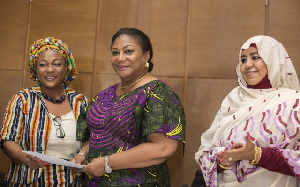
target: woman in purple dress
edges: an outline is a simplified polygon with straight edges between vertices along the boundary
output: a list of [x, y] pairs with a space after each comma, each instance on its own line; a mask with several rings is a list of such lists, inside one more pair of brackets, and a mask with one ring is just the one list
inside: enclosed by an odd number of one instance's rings
[[89, 151], [85, 153], [89, 156], [87, 156], [88, 165], [81, 170], [88, 174], [87, 186], [170, 186], [169, 172], [166, 160], [173, 155], [176, 150], [178, 145], [178, 141], [184, 141], [185, 123], [185, 117], [183, 107], [177, 94], [165, 83], [150, 74], [153, 64], [151, 60], [153, 55], [152, 46], [148, 37], [140, 30], [133, 28], [121, 28], [112, 38], [111, 50], [112, 54], [111, 62], [116, 73], [120, 76], [121, 82], [112, 86], [97, 94], [86, 109], [86, 110], [79, 118], [77, 132], [77, 136], [78, 140], [89, 141]]

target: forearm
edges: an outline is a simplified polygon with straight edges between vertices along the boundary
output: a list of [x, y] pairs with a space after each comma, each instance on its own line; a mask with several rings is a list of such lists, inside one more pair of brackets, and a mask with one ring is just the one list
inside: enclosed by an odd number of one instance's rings
[[284, 158], [279, 151], [268, 148], [262, 148], [262, 153], [260, 161], [259, 160], [258, 165], [268, 170], [280, 173], [282, 174], [294, 176], [293, 172], [292, 171], [289, 167], [287, 163], [285, 162]]
[[87, 141], [82, 143], [82, 147], [81, 148], [80, 153], [82, 153], [86, 155], [88, 155], [89, 151], [89, 140]]
[[157, 165], [164, 162], [168, 158], [173, 155], [177, 147], [178, 143], [177, 141], [173, 140], [174, 142], [170, 145], [174, 147], [174, 151], [173, 151], [162, 145], [157, 145], [153, 143], [143, 143], [129, 150], [122, 152], [113, 154], [109, 156], [109, 164], [112, 168], [114, 170], [124, 169], [131, 168], [142, 168], [147, 167], [153, 165]]
[[14, 162], [19, 164], [23, 164], [26, 165], [26, 153], [24, 153], [21, 147], [16, 143], [12, 141], [3, 141], [3, 150], [4, 154]]

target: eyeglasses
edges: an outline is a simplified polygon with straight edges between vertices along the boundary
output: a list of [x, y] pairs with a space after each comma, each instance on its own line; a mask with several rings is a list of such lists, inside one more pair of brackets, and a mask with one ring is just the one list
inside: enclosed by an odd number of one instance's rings
[[62, 127], [61, 126], [61, 118], [62, 117], [58, 116], [54, 118], [53, 121], [56, 128], [56, 136], [59, 138], [63, 138], [65, 137], [65, 133]]

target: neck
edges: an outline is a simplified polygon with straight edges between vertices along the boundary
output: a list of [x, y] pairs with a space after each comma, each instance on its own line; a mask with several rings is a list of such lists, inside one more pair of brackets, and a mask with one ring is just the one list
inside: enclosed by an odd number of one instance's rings
[[132, 83], [126, 86], [121, 86], [123, 85], [119, 84], [121, 89], [129, 88], [129, 87], [133, 86], [144, 78], [148, 75], [149, 75], [149, 72], [148, 72], [141, 77], [136, 80]]
[[266, 75], [258, 84], [254, 85], [248, 85], [247, 83], [247, 88], [258, 89], [267, 89], [272, 88], [272, 86], [269, 79], [268, 80], [268, 75]]

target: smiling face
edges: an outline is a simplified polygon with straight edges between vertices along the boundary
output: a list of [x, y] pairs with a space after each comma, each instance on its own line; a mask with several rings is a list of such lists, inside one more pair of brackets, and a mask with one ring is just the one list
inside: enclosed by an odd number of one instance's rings
[[49, 90], [62, 89], [62, 84], [64, 79], [65, 79], [67, 68], [65, 60], [63, 56], [57, 52], [53, 50], [47, 50], [37, 57], [37, 76], [39, 80], [43, 92], [49, 92]]
[[143, 75], [147, 73], [147, 68], [145, 68], [145, 63], [148, 62], [150, 52], [148, 51], [144, 53], [138, 40], [135, 38], [131, 36], [127, 35], [121, 35], [117, 38], [116, 38], [111, 48], [112, 56], [111, 60], [113, 68], [115, 71], [120, 77], [122, 82], [126, 83], [127, 82], [131, 82], [135, 80]]
[[267, 67], [263, 60], [258, 53], [258, 51], [257, 49], [253, 47], [249, 47], [249, 48], [242, 51], [241, 57], [241, 61], [240, 70], [244, 79], [247, 83], [249, 85], [255, 85], [259, 83], [268, 73]]

